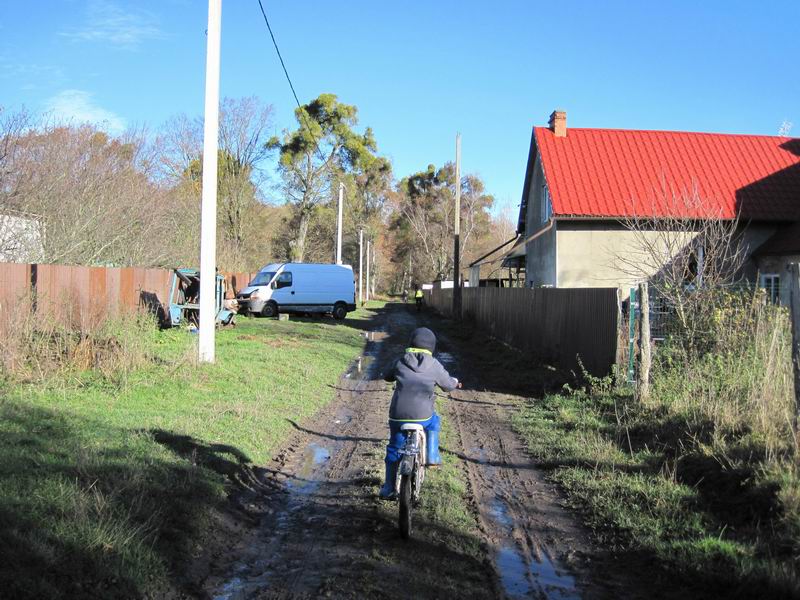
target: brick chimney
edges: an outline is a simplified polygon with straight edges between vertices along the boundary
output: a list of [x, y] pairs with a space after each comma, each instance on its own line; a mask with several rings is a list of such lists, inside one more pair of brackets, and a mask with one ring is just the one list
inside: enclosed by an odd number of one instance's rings
[[567, 133], [567, 128], [566, 111], [560, 110], [555, 110], [550, 116], [549, 123], [549, 127], [554, 133], [555, 137], [566, 137]]

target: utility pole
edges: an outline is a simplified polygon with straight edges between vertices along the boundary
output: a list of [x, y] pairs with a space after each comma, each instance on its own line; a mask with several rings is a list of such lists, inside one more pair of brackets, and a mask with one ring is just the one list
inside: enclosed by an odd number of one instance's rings
[[366, 261], [366, 286], [365, 284], [366, 290], [366, 301], [368, 302], [370, 298], [370, 240], [367, 240]]
[[376, 269], [376, 254], [375, 243], [372, 246], [372, 262], [371, 260], [372, 268], [371, 289], [370, 293], [373, 300], [375, 296], [375, 287], [378, 273]]
[[363, 272], [363, 229], [359, 229], [359, 260], [358, 283], [358, 300], [359, 306], [363, 306], [362, 280]]
[[218, 138], [221, 19], [221, 0], [209, 0], [207, 40], [203, 154], [202, 175], [201, 226], [200, 273], [199, 362], [213, 363], [215, 359], [216, 287], [216, 227], [217, 205]]
[[338, 215], [337, 224], [336, 260], [335, 261], [337, 265], [342, 264], [342, 232], [343, 210], [343, 206], [344, 184], [340, 181], [339, 186]]
[[455, 189], [455, 210], [454, 233], [454, 278], [453, 305], [452, 309], [455, 320], [461, 320], [461, 308], [462, 304], [460, 278], [460, 202], [461, 192], [460, 171], [461, 149], [461, 136], [459, 132], [456, 137]]

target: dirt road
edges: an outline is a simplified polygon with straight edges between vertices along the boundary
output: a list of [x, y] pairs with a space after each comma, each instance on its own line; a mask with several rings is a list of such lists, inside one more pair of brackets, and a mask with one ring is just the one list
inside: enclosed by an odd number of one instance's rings
[[532, 465], [510, 424], [510, 414], [523, 399], [487, 383], [498, 375], [482, 370], [480, 349], [461, 347], [457, 341], [441, 335], [439, 357], [454, 374], [461, 376], [466, 386], [442, 407], [449, 426], [442, 450], [458, 458], [456, 474], [466, 485], [462, 499], [468, 524], [457, 529], [421, 515], [412, 540], [402, 541], [397, 532], [395, 504], [375, 498], [382, 475], [388, 405], [392, 392], [379, 375], [399, 355], [414, 327], [425, 323], [442, 332], [434, 318], [391, 305], [365, 324], [365, 354], [340, 381], [335, 401], [308, 423], [295, 423], [296, 433], [273, 463], [258, 471], [260, 483], [256, 492], [240, 499], [254, 520], [227, 524], [228, 537], [235, 536], [235, 544], [198, 560], [197, 575], [202, 595], [218, 599], [334, 597], [509, 598], [568, 598], [619, 597], [616, 579], [607, 573], [598, 579], [594, 552], [585, 532], [561, 505], [560, 496]]

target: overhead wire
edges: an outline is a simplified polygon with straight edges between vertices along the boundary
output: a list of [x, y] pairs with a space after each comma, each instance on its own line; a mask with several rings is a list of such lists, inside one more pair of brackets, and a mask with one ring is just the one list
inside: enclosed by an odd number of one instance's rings
[[321, 159], [325, 162], [326, 159], [320, 148], [306, 117], [306, 113], [303, 109], [301, 105], [293, 84], [282, 56], [274, 34], [265, 10], [261, 0], [257, 0], [259, 6], [264, 20], [269, 32], [272, 41], [284, 73], [298, 108], [301, 118], [309, 132], [314, 142], [315, 147]]

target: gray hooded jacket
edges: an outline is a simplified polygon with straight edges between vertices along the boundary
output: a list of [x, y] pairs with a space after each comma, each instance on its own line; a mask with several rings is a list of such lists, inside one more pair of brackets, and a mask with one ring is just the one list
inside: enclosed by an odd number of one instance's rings
[[398, 360], [386, 377], [386, 381], [396, 381], [396, 386], [390, 407], [389, 418], [393, 420], [427, 420], [434, 414], [434, 386], [437, 385], [448, 393], [457, 387], [459, 381], [450, 375], [439, 361], [429, 354], [422, 352], [406, 352], [403, 357]]

